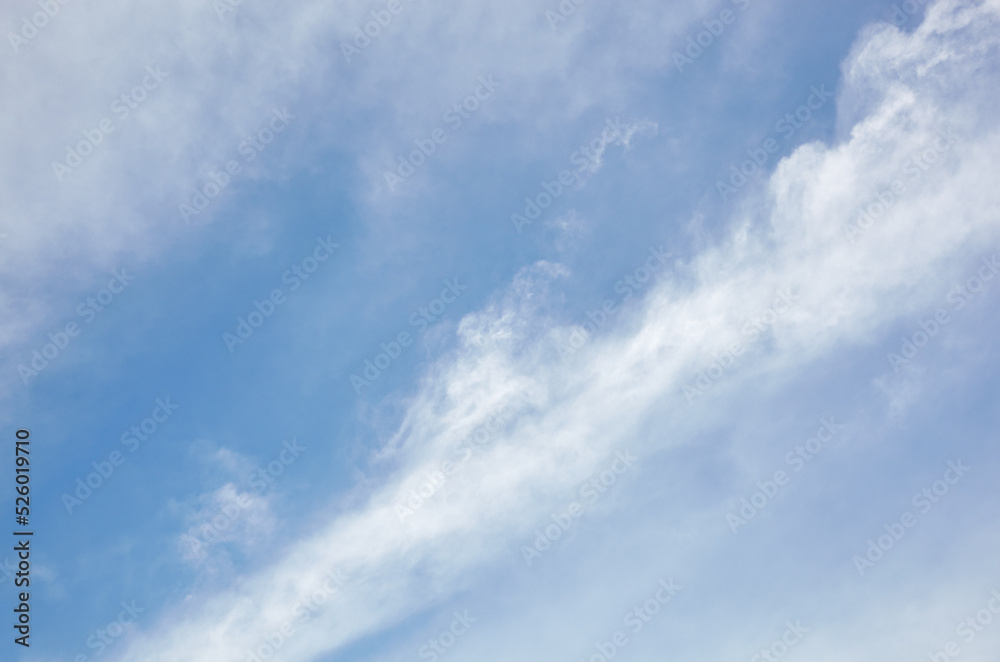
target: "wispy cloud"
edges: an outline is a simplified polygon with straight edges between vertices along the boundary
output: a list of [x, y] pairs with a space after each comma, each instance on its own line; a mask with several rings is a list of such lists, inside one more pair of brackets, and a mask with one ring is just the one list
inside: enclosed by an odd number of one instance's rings
[[[486, 306], [461, 320], [455, 349], [431, 366], [380, 461], [395, 467], [385, 484], [373, 489], [365, 505], [327, 520], [313, 534], [289, 543], [282, 558], [198, 606], [183, 605], [132, 641], [120, 659], [158, 661], [243, 660], [265, 633], [277, 632], [333, 569], [351, 578], [280, 647], [283, 660], [310, 660], [386, 628], [467, 586], [475, 573], [512, 553], [615, 449], [653, 453], [692, 442], [691, 430], [720, 414], [711, 403], [758, 378], [787, 379], [840, 347], [863, 347], [898, 319], [934, 304], [943, 293], [938, 278], [961, 275], [998, 236], [997, 117], [989, 90], [996, 89], [1000, 4], [941, 1], [929, 7], [926, 21], [910, 34], [882, 24], [866, 31], [845, 63], [841, 94], [862, 109], [839, 142], [804, 144], [780, 163], [766, 184], [766, 210], [758, 217], [734, 217], [724, 237], [682, 264], [614, 325], [564, 362], [551, 346], [555, 322], [545, 313], [553, 276], [563, 268], [543, 263], [524, 270]], [[688, 405], [683, 389], [695, 373], [741, 338], [741, 325], [773, 302], [776, 291], [791, 287], [800, 299], [695, 406]], [[447, 490], [402, 523], [395, 509], [400, 494], [442, 465], [472, 430], [506, 407], [511, 421], [447, 483]], [[914, 154], [929, 149], [941, 131], [955, 134], [955, 144], [884, 213], [859, 242], [850, 242], [843, 230]], [[674, 413], [677, 434], [652, 438], [642, 433], [643, 421], [664, 408]], [[955, 95], [954, 79], [974, 91]], [[248, 599], [261, 608], [250, 611], [238, 607]], [[225, 488], [219, 498], [236, 497], [235, 490]], [[761, 645], [771, 645], [780, 627]], [[833, 659], [819, 651], [812, 659]]]

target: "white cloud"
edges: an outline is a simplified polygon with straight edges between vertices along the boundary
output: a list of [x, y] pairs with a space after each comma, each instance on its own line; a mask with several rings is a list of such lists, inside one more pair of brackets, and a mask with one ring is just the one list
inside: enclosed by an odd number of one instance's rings
[[[233, 186], [270, 178], [279, 179], [321, 149], [336, 146], [381, 176], [386, 156], [394, 154], [401, 139], [438, 124], [443, 102], [468, 93], [469, 81], [495, 70], [517, 94], [482, 112], [514, 121], [530, 117], [539, 131], [565, 121], [568, 106], [575, 117], [617, 93], [595, 83], [607, 73], [583, 67], [571, 85], [551, 85], [562, 80], [568, 62], [588, 57], [584, 30], [605, 20], [599, 11], [580, 12], [569, 29], [553, 34], [538, 3], [522, 0], [495, 7], [456, 2], [427, 6], [412, 2], [362, 55], [347, 65], [338, 44], [351, 39], [354, 27], [371, 19], [369, 1], [268, 3], [246, 2], [220, 20], [210, 1], [186, 0], [156, 7], [134, 1], [103, 5], [66, 4], [30, 42], [1, 60], [0, 72], [10, 93], [0, 98], [0, 151], [17, 156], [0, 164], [0, 233], [7, 235], [0, 245], [0, 347], [11, 349], [0, 373], [0, 397], [6, 398], [23, 387], [14, 370], [45, 340], [45, 335], [71, 320], [75, 297], [92, 289], [108, 271], [126, 264], [140, 273], [201, 236], [197, 227], [185, 226], [177, 209], [227, 159], [238, 158], [236, 150], [247, 134], [258, 129], [273, 107], [287, 107], [298, 116], [293, 127], [267, 150], [267, 165], [250, 165]], [[657, 38], [680, 34], [708, 2], [669, 6], [623, 6], [615, 11], [641, 14], [658, 27]], [[73, 172], [58, 183], [51, 166], [107, 117], [116, 127]], [[158, 66], [169, 75], [123, 120], [112, 109], [112, 102], [142, 83], [146, 66]], [[375, 106], [385, 111], [398, 130], [357, 134], [357, 127], [329, 118], [366, 116]], [[0, 9], [0, 25], [19, 26], [30, 6]], [[223, 192], [198, 222], [232, 208], [231, 192]], [[248, 235], [240, 245], [249, 252], [259, 251], [267, 240]], [[519, 137], [526, 154], [538, 148], [534, 135]], [[519, 47], [511, 48], [510, 26], [517, 26]], [[497, 67], [496, 53], [504, 53], [502, 72]], [[367, 199], [376, 210], [385, 200]], [[253, 232], [267, 234], [266, 222]], [[442, 57], [457, 50], [463, 57]], [[660, 44], [645, 43], [648, 52]]]
[[233, 545], [242, 552], [247, 552], [257, 543], [268, 538], [275, 531], [276, 522], [267, 497], [241, 490], [234, 483], [227, 483], [216, 490], [198, 496], [196, 502], [185, 515], [187, 529], [178, 542], [178, 548], [184, 560], [214, 572], [221, 567], [230, 568], [229, 549], [226, 545]]
[[[551, 325], [543, 315], [549, 268], [527, 269], [493, 305], [464, 319], [459, 329], [460, 348], [433, 367], [389, 452], [405, 468], [363, 508], [333, 520], [309, 538], [295, 542], [282, 560], [199, 606], [187, 605], [129, 647], [127, 660], [245, 660], [244, 651], [281, 626], [333, 568], [350, 577], [341, 592], [281, 646], [283, 660], [308, 660], [386, 627], [471, 582], [471, 573], [507, 553], [614, 449], [635, 441], [642, 422], [653, 412], [673, 407], [681, 430], [718, 413], [701, 407], [686, 408], [682, 387], [740, 336], [741, 323], [771, 303], [778, 288], [793, 287], [802, 298], [704, 399], [744, 384], [746, 375], [790, 376], [836, 348], [869, 342], [892, 321], [935, 302], [942, 292], [940, 277], [956, 275], [996, 240], [1000, 141], [991, 90], [998, 89], [996, 58], [1000, 2], [969, 4], [948, 1], [933, 5], [924, 24], [910, 35], [885, 26], [868, 31], [845, 65], [847, 97], [865, 99], [866, 110], [845, 140], [835, 145], [807, 144], [782, 161], [768, 183], [767, 224], [736, 218], [728, 239], [698, 255], [677, 280], [660, 286], [612, 334], [594, 339], [570, 361], [563, 364], [550, 344]], [[402, 526], [393, 508], [399, 494], [439, 464], [474, 426], [509, 401], [519, 412], [503, 433], [448, 482], [448, 499], [433, 499]], [[906, 161], [931, 146], [938, 132], [953, 130], [957, 142], [921, 174], [857, 242], [848, 241], [843, 228], [886, 185], [903, 174]], [[982, 92], [957, 96], [944, 80]], [[679, 437], [655, 442], [648, 450], [686, 441]], [[236, 612], [248, 598], [261, 609]]]

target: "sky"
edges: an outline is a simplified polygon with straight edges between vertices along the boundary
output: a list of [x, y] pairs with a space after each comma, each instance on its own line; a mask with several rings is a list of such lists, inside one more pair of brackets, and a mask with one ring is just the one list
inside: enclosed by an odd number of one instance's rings
[[[0, 603], [8, 616], [0, 659], [21, 662], [379, 662], [535, 659], [577, 661], [994, 661], [1000, 651], [1000, 518], [997, 508], [1000, 291], [1000, 0], [875, 2], [510, 0], [501, 2], [179, 0], [171, 3], [17, 0], [3, 5], [0, 113], [0, 489], [5, 520], [0, 547]], [[15, 524], [18, 475], [29, 476], [28, 524]], [[19, 578], [17, 549], [31, 530], [29, 572]], [[13, 627], [22, 602], [29, 606], [30, 638]]]

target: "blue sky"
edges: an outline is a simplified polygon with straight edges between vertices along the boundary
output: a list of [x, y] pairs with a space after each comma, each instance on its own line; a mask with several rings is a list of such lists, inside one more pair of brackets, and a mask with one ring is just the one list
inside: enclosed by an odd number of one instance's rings
[[[424, 660], [615, 659], [788, 660], [994, 660], [1000, 647], [996, 508], [998, 192], [998, 2], [724, 2], [282, 3], [189, 1], [149, 6], [15, 3], [0, 12], [5, 31], [0, 240], [4, 495], [13, 518], [14, 431], [29, 428], [32, 441], [32, 647], [3, 642], [1, 659], [32, 661]], [[14, 602], [13, 577], [0, 573], [4, 606]]]

